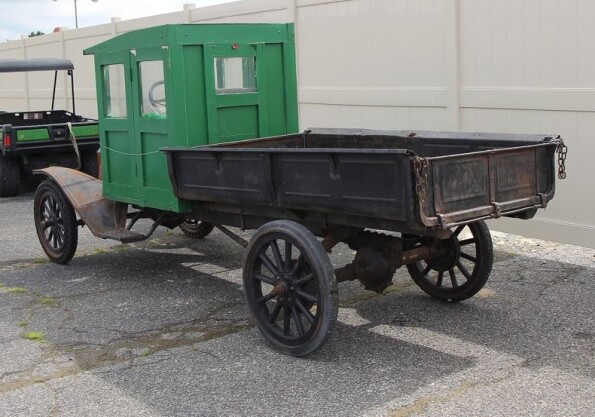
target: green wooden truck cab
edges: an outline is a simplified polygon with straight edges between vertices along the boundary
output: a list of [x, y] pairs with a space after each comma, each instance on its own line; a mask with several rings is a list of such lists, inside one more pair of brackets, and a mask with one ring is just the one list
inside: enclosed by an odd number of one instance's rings
[[102, 165], [104, 198], [136, 205], [176, 212], [189, 211], [188, 203], [175, 198], [168, 175], [166, 157], [159, 149], [165, 147], [187, 147], [292, 133], [298, 130], [294, 37], [293, 24], [217, 24], [189, 25], [160, 26], [127, 33], [87, 49], [83, 53], [95, 55], [95, 64]]

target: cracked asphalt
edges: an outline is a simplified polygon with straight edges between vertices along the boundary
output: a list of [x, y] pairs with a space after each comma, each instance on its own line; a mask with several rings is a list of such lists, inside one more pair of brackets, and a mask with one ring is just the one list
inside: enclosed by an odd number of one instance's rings
[[[0, 416], [393, 416], [595, 416], [595, 250], [494, 233], [495, 261], [489, 283], [475, 298], [451, 306], [434, 301], [415, 286], [404, 269], [396, 273], [393, 286], [380, 296], [366, 291], [357, 283], [341, 283], [339, 324], [324, 348], [301, 360], [284, 356], [269, 348], [250, 321], [243, 302], [241, 276], [243, 249], [218, 231], [202, 240], [187, 239], [178, 231], [159, 230], [150, 241], [127, 245], [97, 239], [82, 228], [77, 254], [67, 267], [48, 263], [37, 240], [32, 219], [32, 194], [0, 200]], [[339, 246], [331, 257], [338, 267], [350, 261], [351, 250]]]

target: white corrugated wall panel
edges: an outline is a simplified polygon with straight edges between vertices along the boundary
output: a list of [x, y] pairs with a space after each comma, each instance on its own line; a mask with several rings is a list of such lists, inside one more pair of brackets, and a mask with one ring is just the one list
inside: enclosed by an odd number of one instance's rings
[[[298, 2], [297, 20], [298, 24], [297, 45], [301, 126], [341, 126], [398, 129], [414, 128], [443, 129], [446, 125], [445, 108], [446, 104], [445, 89], [446, 81], [444, 27], [444, 3], [436, 0], [379, 0], [375, 1], [356, 0], [345, 2]], [[411, 41], [413, 33], [417, 41]], [[331, 114], [336, 117], [324, 117]]]
[[591, 159], [595, 152], [595, 141], [592, 137], [595, 126], [595, 53], [595, 27], [591, 19], [595, 14], [595, 2], [584, 0], [488, 0], [484, 1], [460, 0], [460, 40], [461, 129], [469, 131], [492, 131], [561, 134], [570, 148], [567, 164], [568, 179], [558, 182], [556, 197], [547, 210], [539, 212], [537, 221], [530, 222], [512, 221], [494, 221], [491, 226], [502, 230], [595, 247], [595, 171], [591, 169]]
[[[246, 0], [215, 6], [185, 10], [177, 13], [98, 26], [0, 44], [0, 58], [15, 58], [48, 56], [67, 57], [75, 62], [79, 114], [96, 116], [94, 75], [91, 57], [82, 56], [83, 49], [127, 30], [173, 22], [296, 22], [300, 126], [351, 127], [386, 129], [420, 129], [546, 133], [562, 134], [570, 148], [567, 165], [568, 180], [558, 182], [557, 196], [546, 211], [541, 210], [535, 221], [496, 220], [490, 227], [532, 236], [595, 247], [595, 173], [591, 159], [595, 152], [595, 24], [595, 0]], [[20, 74], [3, 75], [0, 91], [0, 109], [44, 107], [40, 101], [48, 86]], [[62, 90], [58, 98], [67, 103]]]

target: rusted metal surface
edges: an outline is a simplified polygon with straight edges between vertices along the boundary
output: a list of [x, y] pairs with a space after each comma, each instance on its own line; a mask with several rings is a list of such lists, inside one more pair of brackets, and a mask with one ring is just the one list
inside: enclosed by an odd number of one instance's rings
[[392, 284], [392, 278], [395, 272], [401, 265], [401, 256], [402, 248], [401, 239], [395, 236], [375, 232], [363, 231], [355, 234], [344, 236], [348, 229], [342, 229], [325, 237], [323, 245], [327, 251], [339, 241], [343, 241], [356, 252], [353, 262], [335, 270], [337, 282], [352, 280], [359, 280], [366, 289], [380, 293]]
[[392, 278], [397, 269], [404, 265], [412, 264], [424, 260], [428, 261], [445, 256], [445, 248], [442, 242], [447, 242], [451, 234], [450, 231], [441, 234], [444, 240], [438, 238], [430, 239], [423, 246], [403, 251], [403, 241], [400, 237], [374, 232], [364, 231], [341, 239], [340, 233], [327, 235], [323, 241], [323, 245], [329, 252], [329, 247], [334, 246], [340, 239], [351, 248], [357, 251], [352, 262], [343, 267], [335, 269], [336, 282], [359, 280], [366, 289], [381, 293], [392, 284]]
[[34, 171], [35, 175], [44, 175], [53, 179], [60, 187], [77, 213], [88, 228], [95, 236], [103, 238], [112, 238], [123, 241], [139, 234], [124, 229], [127, 216], [127, 204], [104, 199], [102, 193], [102, 181], [77, 170], [61, 167], [50, 167]]
[[535, 214], [531, 209], [544, 208], [554, 195], [554, 167], [551, 163], [553, 154], [560, 145], [561, 139], [556, 138], [542, 144], [519, 147], [512, 149], [498, 149], [461, 155], [454, 155], [424, 158], [417, 157], [413, 159], [413, 168], [416, 180], [416, 193], [418, 197], [420, 211], [419, 216], [424, 226], [445, 229], [469, 222], [511, 215], [521, 212]]

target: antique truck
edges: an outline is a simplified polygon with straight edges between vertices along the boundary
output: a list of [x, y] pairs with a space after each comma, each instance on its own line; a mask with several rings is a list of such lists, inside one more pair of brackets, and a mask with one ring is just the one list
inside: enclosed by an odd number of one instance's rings
[[[181, 227], [185, 234], [201, 239], [215, 227], [246, 248], [243, 273], [245, 301], [263, 337], [282, 353], [301, 357], [319, 348], [332, 330], [338, 316], [338, 281], [359, 280], [366, 289], [381, 292], [389, 286], [396, 269], [404, 265], [419, 288], [442, 302], [458, 302], [473, 296], [486, 284], [493, 264], [492, 240], [484, 220], [506, 216], [529, 219], [553, 198], [556, 173], [563, 176], [565, 148], [559, 136], [407, 131], [377, 131], [345, 129], [313, 129], [298, 133], [294, 39], [292, 24], [229, 24], [225, 25], [170, 25], [126, 33], [84, 51], [95, 56], [101, 149], [102, 181], [72, 169], [53, 167], [36, 171], [47, 178], [38, 188], [34, 202], [34, 217], [40, 243], [51, 260], [64, 265], [75, 255], [78, 226], [86, 225], [96, 237], [132, 242], [148, 238], [158, 226]], [[341, 242], [356, 252], [353, 262], [335, 269], [327, 254]], [[133, 229], [140, 218], [152, 219], [152, 226], [145, 234]], [[225, 226], [256, 230], [249, 242]], [[556, 154], [561, 167], [555, 169]]]
[[[7, 197], [17, 195], [23, 178], [30, 178], [33, 170], [54, 165], [76, 168], [81, 168], [91, 175], [96, 176], [98, 168], [96, 154], [99, 147], [98, 126], [97, 120], [86, 118], [76, 114], [73, 71], [74, 67], [71, 61], [66, 59], [30, 59], [26, 60], [10, 59], [0, 59], [0, 73], [54, 71], [51, 105], [50, 110], [6, 112], [0, 110], [0, 125], [2, 136], [0, 143], [0, 197]], [[59, 72], [65, 72], [70, 80], [72, 103], [72, 112], [54, 109]]]

